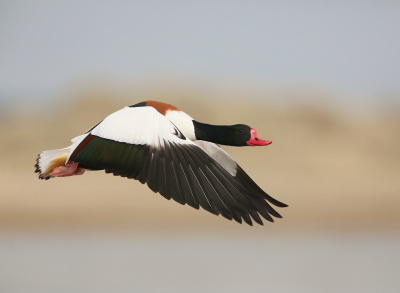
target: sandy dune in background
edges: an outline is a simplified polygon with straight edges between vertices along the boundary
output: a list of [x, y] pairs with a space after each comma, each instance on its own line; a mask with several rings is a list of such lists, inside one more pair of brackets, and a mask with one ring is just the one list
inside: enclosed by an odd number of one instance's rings
[[273, 224], [266, 222], [266, 226], [252, 229], [280, 230], [285, 229], [400, 229], [400, 119], [393, 115], [364, 114], [350, 115], [335, 109], [319, 106], [268, 104], [249, 102], [234, 97], [217, 99], [206, 95], [161, 91], [145, 93], [138, 97], [117, 99], [112, 95], [101, 93], [85, 93], [75, 101], [49, 113], [34, 113], [0, 120], [0, 152], [1, 166], [0, 229], [82, 228], [99, 229], [118, 228], [141, 229], [157, 228], [168, 229], [183, 227], [201, 229], [247, 229], [247, 227], [210, 214], [202, 210], [198, 211], [165, 199], [136, 181], [104, 174], [104, 171], [88, 172], [81, 176], [40, 181], [33, 172], [37, 154], [44, 150], [60, 148], [70, 145], [70, 139], [82, 133], [111, 113], [127, 105], [150, 99], [172, 103], [199, 121], [214, 124], [247, 124], [257, 129], [260, 138], [274, 141], [271, 146], [256, 148], [245, 148], [224, 147], [263, 189], [277, 199], [289, 204], [289, 208], [277, 210], [284, 216]]

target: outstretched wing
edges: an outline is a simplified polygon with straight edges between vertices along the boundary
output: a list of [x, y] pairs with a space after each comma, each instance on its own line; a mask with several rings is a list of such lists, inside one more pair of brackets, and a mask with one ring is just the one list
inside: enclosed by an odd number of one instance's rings
[[258, 223], [262, 224], [259, 214], [269, 221], [273, 221], [269, 213], [264, 197], [258, 195], [249, 190], [218, 163], [190, 140], [185, 138], [179, 130], [166, 118], [151, 107], [131, 108], [127, 107], [110, 115], [87, 133], [85, 138], [71, 151], [69, 161], [79, 162], [79, 167], [95, 170], [104, 170], [115, 175], [135, 179], [147, 184], [152, 191], [158, 192], [166, 198], [174, 200], [182, 204], [187, 204], [197, 209], [202, 208], [216, 215], [220, 214], [231, 220], [232, 218], [241, 223], [242, 219], [251, 226], [252, 222], [250, 216]]
[[[287, 205], [273, 198], [261, 189], [247, 174], [236, 162], [232, 157], [221, 148], [217, 144], [205, 141], [198, 140], [193, 142], [200, 147], [226, 170], [242, 185], [250, 191], [255, 194], [266, 199], [269, 202], [278, 207], [287, 207]], [[281, 215], [277, 212], [266, 202], [268, 212], [276, 217], [281, 218]]]

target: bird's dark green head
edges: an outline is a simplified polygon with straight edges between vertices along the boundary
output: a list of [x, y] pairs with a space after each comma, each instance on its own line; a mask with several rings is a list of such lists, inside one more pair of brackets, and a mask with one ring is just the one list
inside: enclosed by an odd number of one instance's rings
[[230, 126], [223, 126], [204, 124], [193, 120], [196, 138], [199, 140], [203, 140], [219, 144], [233, 146], [257, 146], [266, 145], [272, 143], [269, 141], [265, 141], [257, 138], [255, 129], [243, 124], [239, 124]]
[[238, 146], [245, 146], [248, 144], [246, 143], [251, 137], [250, 130], [252, 129], [248, 126], [243, 124], [236, 124], [238, 125], [227, 126], [225, 133], [225, 139], [229, 142], [225, 145]]

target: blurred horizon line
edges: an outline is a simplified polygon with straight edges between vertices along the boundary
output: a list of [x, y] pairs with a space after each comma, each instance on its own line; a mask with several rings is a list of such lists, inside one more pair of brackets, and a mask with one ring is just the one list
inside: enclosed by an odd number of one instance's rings
[[116, 99], [123, 101], [129, 96], [140, 97], [152, 92], [165, 92], [169, 94], [177, 92], [181, 95], [186, 94], [195, 94], [202, 98], [206, 99], [210, 97], [214, 98], [229, 99], [230, 94], [236, 99], [245, 99], [259, 102], [279, 104], [291, 103], [295, 105], [312, 105], [321, 107], [328, 106], [336, 108], [345, 112], [357, 110], [363, 112], [391, 112], [400, 110], [400, 92], [369, 94], [363, 94], [348, 90], [328, 82], [304, 81], [283, 81], [279, 82], [258, 80], [247, 78], [234, 77], [228, 78], [216, 78], [192, 75], [188, 76], [165, 74], [149, 74], [134, 77], [126, 75], [104, 74], [88, 75], [77, 77], [66, 82], [57, 88], [50, 91], [42, 90], [33, 91], [23, 90], [12, 92], [3, 92], [0, 88], [0, 114], [6, 116], [8, 112], [24, 112], [28, 109], [39, 111], [44, 108], [60, 108], [67, 101], [72, 102], [86, 93], [95, 93], [104, 92]]

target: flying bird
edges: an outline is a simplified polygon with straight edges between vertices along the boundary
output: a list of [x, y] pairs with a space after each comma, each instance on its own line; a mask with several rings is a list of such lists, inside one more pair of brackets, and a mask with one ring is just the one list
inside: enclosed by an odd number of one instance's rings
[[273, 222], [272, 216], [281, 218], [280, 214], [273, 209], [270, 204], [280, 207], [287, 207], [287, 205], [273, 198], [263, 191], [245, 172], [218, 144], [233, 146], [262, 146], [271, 144], [271, 141], [259, 139], [255, 129], [243, 124], [229, 126], [211, 125], [199, 122], [172, 105], [155, 101], [146, 101], [123, 108], [111, 114], [84, 134], [72, 139], [72, 145], [66, 148], [41, 152], [38, 156], [35, 167], [40, 179], [81, 175], [87, 170], [104, 170], [117, 176], [132, 178], [146, 184], [154, 192], [159, 193], [167, 199], [173, 199], [182, 205], [187, 204], [196, 209], [202, 208], [211, 213], [242, 223], [242, 220], [252, 226], [252, 219], [258, 224], [263, 225], [260, 215], [267, 220]]

